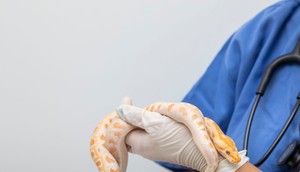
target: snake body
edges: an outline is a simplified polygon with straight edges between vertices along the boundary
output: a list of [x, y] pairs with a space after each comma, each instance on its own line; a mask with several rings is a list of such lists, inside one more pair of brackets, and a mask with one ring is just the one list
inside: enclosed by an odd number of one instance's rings
[[[188, 127], [193, 137], [193, 139], [198, 148], [201, 152], [207, 163], [206, 172], [210, 172], [215, 171], [219, 163], [218, 152], [230, 162], [236, 164], [241, 160], [236, 147], [232, 139], [224, 134], [215, 122], [208, 118], [204, 117], [199, 109], [192, 104], [179, 102], [178, 103], [158, 102], [146, 107], [145, 110], [156, 112], [169, 117], [178, 122], [182, 123]], [[90, 153], [100, 172], [125, 172], [127, 167], [128, 155], [125, 140], [126, 135], [136, 127], [124, 122], [117, 114], [115, 110], [107, 115], [100, 121], [95, 130], [90, 143]], [[131, 104], [128, 100], [125, 104]]]

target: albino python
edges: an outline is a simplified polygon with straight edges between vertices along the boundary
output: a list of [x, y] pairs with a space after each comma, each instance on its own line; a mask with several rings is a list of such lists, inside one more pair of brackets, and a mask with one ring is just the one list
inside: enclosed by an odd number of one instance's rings
[[[187, 126], [191, 132], [195, 143], [206, 160], [208, 167], [205, 172], [212, 172], [217, 168], [219, 161], [217, 151], [230, 162], [236, 164], [241, 160], [236, 147], [232, 139], [223, 133], [215, 122], [208, 118], [204, 117], [199, 109], [193, 105], [186, 103], [176, 103], [158, 102], [149, 106], [144, 110], [154, 111], [169, 117], [178, 122], [180, 122]], [[125, 140], [126, 135], [132, 130], [136, 128], [122, 120], [115, 110], [104, 117], [99, 123], [95, 130], [90, 143], [90, 153], [97, 167], [100, 172], [125, 172], [127, 167], [128, 155]], [[123, 104], [131, 104], [130, 99], [124, 99]]]

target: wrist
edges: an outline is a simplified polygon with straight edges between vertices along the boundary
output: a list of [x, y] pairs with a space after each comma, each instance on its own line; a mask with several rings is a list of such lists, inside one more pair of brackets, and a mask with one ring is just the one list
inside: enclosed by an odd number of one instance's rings
[[236, 172], [261, 172], [261, 170], [260, 170], [255, 166], [249, 162], [246, 162], [246, 163], [236, 170]]

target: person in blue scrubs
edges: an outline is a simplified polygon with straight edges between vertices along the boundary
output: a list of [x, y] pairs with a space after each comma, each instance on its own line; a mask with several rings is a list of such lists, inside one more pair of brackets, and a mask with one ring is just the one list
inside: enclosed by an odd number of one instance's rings
[[[300, 38], [300, 0], [283, 0], [265, 9], [244, 25], [232, 35], [222, 48], [204, 74], [196, 83], [184, 98], [183, 101], [196, 105], [206, 117], [213, 119], [219, 125], [221, 129], [235, 141], [238, 151], [243, 149], [245, 130], [248, 119], [255, 97], [257, 89], [263, 74], [268, 65], [275, 59], [292, 51]], [[237, 171], [260, 171], [250, 163], [255, 164], [263, 155], [271, 145], [284, 125], [292, 110], [297, 100], [297, 96], [300, 90], [300, 69], [299, 65], [286, 65], [275, 72], [265, 92], [258, 105], [252, 124], [248, 149], [247, 151], [250, 161], [238, 168]], [[186, 142], [181, 137], [174, 142], [174, 136], [167, 138], [164, 137], [164, 142], [168, 142], [166, 147], [162, 147], [158, 141], [156, 145], [147, 143], [151, 141], [151, 136], [136, 132], [136, 134], [130, 133], [125, 143], [133, 147], [132, 151], [152, 160], [159, 159], [171, 160], [164, 162], [157, 162], [170, 170], [181, 172], [191, 170], [190, 168], [168, 163], [167, 162], [173, 162], [174, 158], [168, 158], [168, 156], [174, 156], [175, 151], [165, 155], [169, 145], [176, 143], [175, 148], [177, 145], [177, 141]], [[286, 167], [277, 165], [279, 158], [290, 143], [296, 140], [299, 142], [300, 130], [300, 114], [299, 111], [283, 137], [268, 159], [258, 168], [263, 171], [274, 172], [290, 171]], [[154, 128], [150, 129], [155, 130], [155, 126], [162, 117], [155, 118], [153, 123], [143, 123], [144, 121], [154, 117], [150, 115], [146, 118], [144, 112], [139, 111], [142, 113], [128, 115], [128, 120], [124, 114], [122, 118], [136, 125], [144, 126], [151, 124]], [[191, 167], [201, 163], [198, 157], [193, 159], [195, 163]], [[185, 161], [181, 165], [190, 164]], [[160, 130], [160, 134], [166, 132]], [[201, 167], [193, 169], [204, 169]], [[134, 115], [131, 121], [129, 118]]]
[[[212, 119], [218, 123], [222, 130], [234, 140], [239, 150], [243, 148], [245, 129], [250, 112], [260, 80], [264, 71], [271, 62], [280, 56], [291, 52], [300, 38], [300, 0], [285, 0], [277, 3], [265, 9], [244, 25], [232, 35], [222, 48], [204, 74], [197, 82], [183, 99], [183, 101], [191, 103], [200, 108], [204, 115]], [[248, 155], [251, 163], [256, 163], [263, 155], [271, 145], [286, 121], [296, 102], [296, 97], [300, 89], [300, 67], [296, 65], [289, 65], [276, 71], [271, 80], [266, 91], [259, 104], [252, 125], [248, 150]], [[299, 141], [300, 121], [300, 115], [298, 113], [280, 142], [270, 156], [259, 168], [263, 171], [281, 172], [289, 170], [285, 167], [281, 167], [277, 165], [280, 156], [290, 143], [295, 140]], [[158, 163], [173, 171], [186, 171], [187, 169], [180, 166], [162, 162]]]

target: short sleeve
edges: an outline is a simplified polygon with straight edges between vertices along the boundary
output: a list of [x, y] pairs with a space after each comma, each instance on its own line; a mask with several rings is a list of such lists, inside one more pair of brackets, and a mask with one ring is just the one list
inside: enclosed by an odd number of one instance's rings
[[202, 112], [204, 116], [208, 117], [216, 121], [220, 126], [223, 131], [226, 131], [229, 120], [234, 108], [235, 96], [235, 90], [236, 76], [238, 72], [240, 60], [240, 49], [239, 42], [235, 38], [235, 33], [225, 44], [217, 55], [204, 74], [195, 84], [192, 88], [183, 99], [183, 102], [187, 102], [193, 104], [199, 108]]

